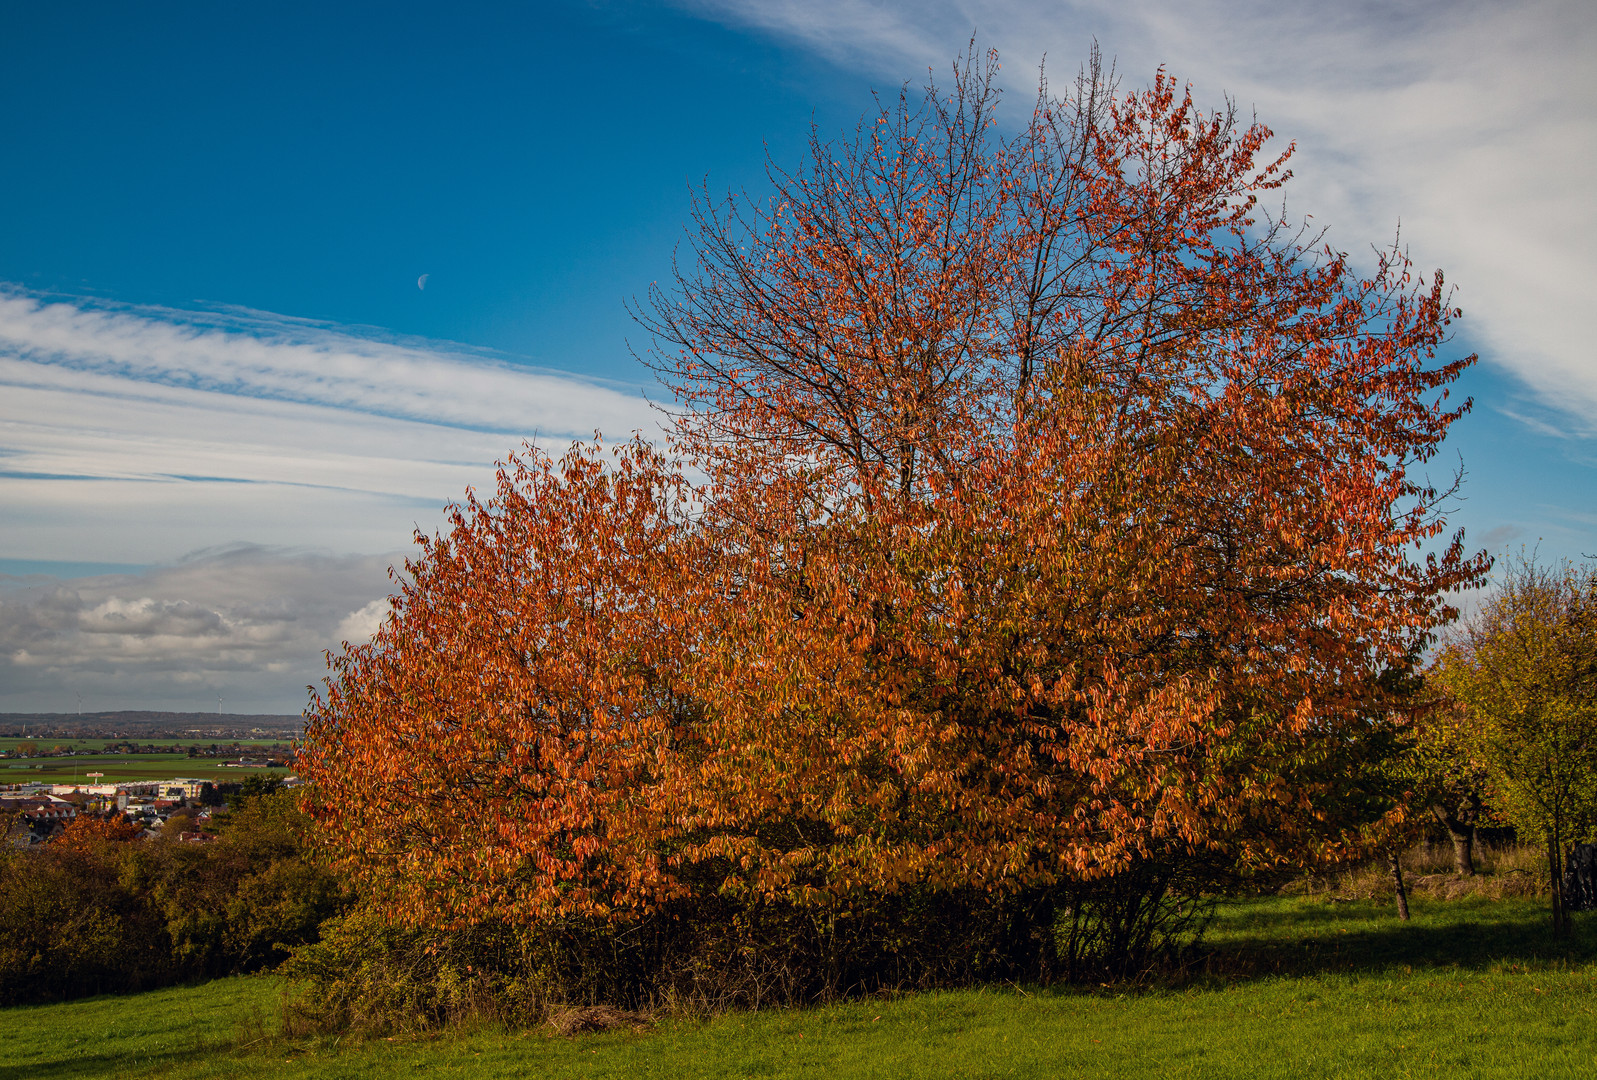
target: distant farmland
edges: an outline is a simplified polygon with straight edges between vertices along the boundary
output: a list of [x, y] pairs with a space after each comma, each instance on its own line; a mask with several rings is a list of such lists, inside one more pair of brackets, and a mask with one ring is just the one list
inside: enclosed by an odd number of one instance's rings
[[[42, 750], [52, 750], [58, 746], [73, 747], [82, 754], [99, 754], [105, 745], [127, 741], [139, 746], [147, 745], [188, 747], [193, 746], [205, 749], [210, 747], [229, 748], [236, 745], [246, 754], [264, 747], [288, 747], [292, 741], [289, 737], [275, 735], [240, 739], [207, 737], [136, 739], [125, 740], [102, 737], [30, 736], [25, 738], [0, 736], [0, 753], [12, 752], [18, 745], [31, 742]], [[113, 757], [127, 756], [112, 753]]]
[[191, 739], [205, 743], [255, 737], [285, 739], [297, 736], [302, 728], [302, 717], [295, 715], [266, 714], [188, 713], [125, 710], [121, 711], [73, 713], [0, 713], [0, 736], [61, 740], [125, 738], [140, 742], [153, 741], [170, 742], [176, 739]]
[[[68, 756], [0, 759], [0, 784], [33, 783], [116, 783], [141, 780], [161, 780], [180, 776], [221, 781], [239, 781], [252, 774], [285, 775], [289, 770], [281, 768], [227, 767], [228, 758], [191, 758], [185, 753], [98, 753], [97, 740], [79, 741], [80, 748], [90, 751]], [[259, 756], [252, 752], [261, 747], [286, 744], [282, 738], [238, 742], [244, 756]], [[0, 740], [0, 752], [10, 752], [19, 742], [34, 741], [53, 747], [59, 740], [25, 740], [6, 738]], [[216, 740], [183, 740], [182, 745], [210, 746]], [[85, 775], [91, 772], [103, 773], [101, 777], [90, 778]], [[163, 746], [177, 741], [162, 740]], [[82, 741], [92, 745], [83, 748]]]

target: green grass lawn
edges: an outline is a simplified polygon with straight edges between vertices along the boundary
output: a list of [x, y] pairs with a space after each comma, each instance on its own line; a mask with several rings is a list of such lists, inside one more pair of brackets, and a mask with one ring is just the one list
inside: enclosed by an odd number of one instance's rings
[[726, 1015], [707, 1022], [666, 1021], [645, 1032], [558, 1038], [545, 1033], [484, 1030], [402, 1041], [256, 1040], [278, 1013], [284, 985], [274, 978], [243, 978], [134, 996], [0, 1010], [0, 1080], [111, 1076], [274, 1077], [823, 1077], [827, 1079], [916, 1077], [1280, 1077], [1589, 1077], [1597, 1060], [1597, 919], [1582, 916], [1575, 941], [1557, 945], [1546, 935], [1543, 905], [1528, 900], [1418, 903], [1412, 924], [1401, 926], [1383, 906], [1276, 899], [1229, 904], [1219, 913], [1204, 971], [1182, 986], [1049, 989], [992, 988], [858, 1001], [808, 1010]]

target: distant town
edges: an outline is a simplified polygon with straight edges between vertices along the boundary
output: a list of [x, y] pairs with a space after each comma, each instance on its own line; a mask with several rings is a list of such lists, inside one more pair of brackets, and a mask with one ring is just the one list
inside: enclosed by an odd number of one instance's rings
[[121, 814], [151, 837], [165, 835], [196, 843], [209, 839], [204, 824], [236, 798], [294, 786], [292, 741], [300, 732], [299, 716], [127, 711], [77, 714], [0, 714], [0, 838], [9, 846], [27, 847], [48, 842], [82, 814]]

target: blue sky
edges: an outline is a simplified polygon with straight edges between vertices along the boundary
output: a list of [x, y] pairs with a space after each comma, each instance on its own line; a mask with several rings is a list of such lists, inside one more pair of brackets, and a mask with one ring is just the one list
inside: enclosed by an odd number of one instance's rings
[[756, 180], [763, 141], [782, 154], [796, 146], [812, 113], [830, 122], [858, 112], [864, 81], [843, 82], [830, 66], [793, 49], [647, 4], [442, 5], [387, 2], [253, 5], [204, 3], [13, 5], [0, 49], [0, 83], [13, 106], [1, 122], [13, 159], [0, 184], [15, 214], [0, 247], [6, 278], [31, 289], [98, 295], [129, 303], [189, 305], [199, 300], [502, 349], [531, 360], [637, 381], [622, 342], [626, 319], [616, 302], [664, 271], [682, 220], [687, 184], [709, 175], [722, 184]]
[[1535, 545], [1554, 559], [1597, 551], [1597, 361], [1587, 336], [1597, 244], [1590, 172], [1597, 158], [1594, 19], [1587, 4], [1209, 2], [803, 1], [594, 2], [527, 4], [0, 3], [0, 197], [8, 210], [0, 251], [0, 710], [144, 707], [298, 711], [324, 649], [368, 632], [413, 528], [437, 528], [444, 502], [492, 479], [492, 461], [527, 437], [556, 446], [599, 427], [613, 435], [653, 424], [625, 302], [668, 276], [694, 184], [759, 190], [765, 157], [798, 162], [812, 121], [835, 133], [871, 107], [870, 93], [944, 69], [973, 33], [1000, 51], [1019, 107], [1046, 52], [1055, 78], [1069, 77], [1095, 38], [1135, 86], [1163, 62], [1212, 106], [1226, 93], [1300, 147], [1288, 201], [1351, 251], [1390, 240], [1398, 222], [1421, 267], [1445, 266], [1467, 316], [1454, 347], [1484, 357], [1462, 386], [1478, 403], [1450, 440], [1439, 472], [1461, 459], [1469, 476], [1454, 519], [1480, 547]]

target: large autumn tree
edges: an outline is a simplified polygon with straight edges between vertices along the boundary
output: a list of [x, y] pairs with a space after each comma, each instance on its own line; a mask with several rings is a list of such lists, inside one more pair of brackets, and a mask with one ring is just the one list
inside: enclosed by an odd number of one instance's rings
[[1438, 491], [1422, 471], [1461, 410], [1445, 398], [1469, 359], [1436, 359], [1453, 316], [1439, 275], [1425, 281], [1392, 249], [1365, 278], [1346, 256], [1261, 209], [1289, 177], [1285, 156], [1259, 161], [1269, 129], [1201, 108], [1162, 71], [1146, 90], [1120, 95], [1093, 61], [1063, 96], [1044, 90], [1018, 130], [999, 125], [995, 58], [957, 65], [950, 86], [891, 100], [846, 140], [815, 143], [803, 168], [771, 171], [772, 192], [754, 201], [697, 203], [690, 260], [640, 315], [657, 341], [649, 359], [677, 397], [668, 455], [636, 442], [607, 462], [595, 447], [510, 462], [494, 499], [457, 508], [451, 532], [424, 542], [374, 642], [345, 650], [312, 710], [300, 762], [343, 859], [418, 920], [633, 918], [694, 894], [841, 911], [857, 897], [905, 890], [1046, 898], [1142, 873], [1155, 907], [1183, 859], [1239, 870], [1277, 865], [1352, 834], [1345, 785], [1409, 707], [1380, 678], [1451, 616], [1443, 595], [1481, 573], [1457, 537], [1423, 560], [1411, 553], [1443, 533]]

